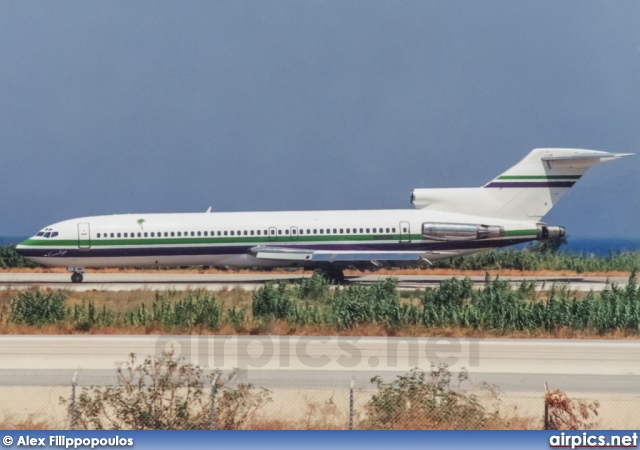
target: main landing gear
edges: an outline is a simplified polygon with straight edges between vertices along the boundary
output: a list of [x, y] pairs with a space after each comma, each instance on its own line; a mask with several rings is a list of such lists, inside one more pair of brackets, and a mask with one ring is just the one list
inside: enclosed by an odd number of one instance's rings
[[74, 283], [80, 283], [84, 280], [83, 279], [84, 268], [74, 267], [67, 267], [67, 271], [72, 273], [71, 278], [71, 282]]
[[344, 274], [342, 270], [334, 267], [329, 267], [325, 268], [320, 268], [315, 271], [319, 273], [331, 283], [336, 284], [342, 284], [345, 282], [345, 278]]

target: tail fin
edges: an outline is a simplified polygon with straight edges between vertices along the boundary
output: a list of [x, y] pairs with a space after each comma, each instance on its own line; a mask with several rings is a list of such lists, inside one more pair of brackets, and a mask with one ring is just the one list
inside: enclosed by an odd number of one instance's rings
[[484, 216], [489, 216], [512, 220], [533, 220], [538, 221], [548, 212], [591, 166], [621, 158], [630, 154], [616, 154], [591, 150], [546, 148], [532, 150], [523, 160], [481, 188], [427, 189], [415, 189], [412, 196], [414, 205], [418, 208], [422, 208]]

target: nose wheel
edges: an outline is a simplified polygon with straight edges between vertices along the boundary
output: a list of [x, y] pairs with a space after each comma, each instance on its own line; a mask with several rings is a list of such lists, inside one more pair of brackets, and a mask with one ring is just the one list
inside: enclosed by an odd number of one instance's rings
[[83, 276], [81, 273], [75, 272], [71, 275], [71, 279], [72, 283], [81, 283], [83, 280]]

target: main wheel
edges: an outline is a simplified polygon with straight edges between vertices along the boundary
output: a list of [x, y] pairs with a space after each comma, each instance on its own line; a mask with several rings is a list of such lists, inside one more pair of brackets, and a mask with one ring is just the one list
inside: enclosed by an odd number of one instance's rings
[[344, 274], [342, 270], [338, 269], [330, 268], [332, 269], [321, 269], [317, 271], [332, 284], [340, 284], [344, 283], [345, 279]]
[[81, 283], [83, 280], [83, 276], [81, 273], [75, 272], [71, 275], [71, 279], [72, 283]]

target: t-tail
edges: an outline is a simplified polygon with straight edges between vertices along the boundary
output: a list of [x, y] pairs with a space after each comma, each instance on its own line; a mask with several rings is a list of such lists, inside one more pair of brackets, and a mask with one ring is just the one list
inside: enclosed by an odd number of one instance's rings
[[412, 194], [412, 201], [416, 208], [459, 213], [512, 220], [540, 221], [548, 212], [581, 177], [590, 167], [608, 161], [612, 161], [631, 154], [618, 154], [592, 150], [553, 148], [533, 149], [524, 159], [482, 187], [474, 188], [415, 189]]

